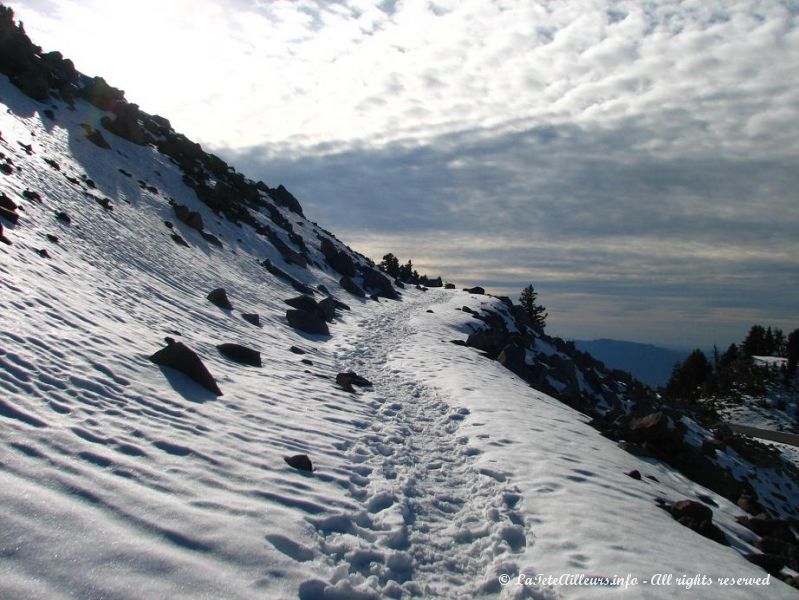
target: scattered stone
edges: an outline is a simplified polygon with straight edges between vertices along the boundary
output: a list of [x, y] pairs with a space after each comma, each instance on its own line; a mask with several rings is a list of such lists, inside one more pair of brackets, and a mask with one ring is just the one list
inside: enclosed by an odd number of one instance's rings
[[312, 360], [308, 359], [303, 359], [300, 361], [304, 364], [311, 366], [314, 364]]
[[641, 473], [637, 470], [632, 470], [624, 474], [636, 480], [641, 480]]
[[306, 351], [296, 346], [291, 346], [289, 350], [293, 353], [300, 355], [306, 354]]
[[83, 128], [86, 138], [95, 145], [103, 149], [111, 149], [111, 147], [100, 131], [94, 128], [90, 125], [86, 123], [82, 123], [81, 126]]
[[55, 214], [55, 218], [60, 222], [64, 224], [69, 225], [71, 224], [71, 219], [67, 213], [63, 211], [60, 211]]
[[52, 234], [46, 234], [46, 239], [52, 243], [58, 244], [60, 239], [56, 236]]
[[772, 554], [763, 554], [751, 553], [744, 555], [744, 558], [753, 564], [759, 566], [772, 575], [779, 577], [786, 563], [785, 559], [780, 556]]
[[12, 243], [9, 239], [4, 236], [3, 231], [3, 226], [1, 221], [0, 224], [0, 242], [1, 242], [8, 245], [12, 245]]
[[200, 232], [203, 230], [204, 226], [203, 219], [199, 212], [189, 210], [186, 206], [177, 204], [173, 206], [173, 208], [175, 214], [178, 219], [190, 227]]
[[166, 221], [165, 219], [164, 224], [170, 230], [174, 228], [174, 224], [167, 220]]
[[485, 294], [485, 290], [481, 287], [477, 286], [470, 288], [464, 288], [463, 291], [464, 291], [471, 294], [479, 295], [483, 295]]
[[167, 346], [150, 356], [150, 360], [156, 364], [174, 369], [184, 374], [219, 397], [222, 393], [215, 380], [196, 353], [184, 344], [166, 337]]
[[348, 381], [352, 385], [360, 387], [369, 387], [373, 385], [372, 382], [365, 378], [356, 374], [354, 371], [339, 373], [336, 377], [336, 382], [340, 384], [344, 381]]
[[60, 165], [54, 160], [48, 158], [44, 158], [45, 162], [52, 168], [57, 171], [60, 171], [61, 169]]
[[233, 307], [229, 300], [224, 288], [216, 288], [207, 295], [207, 299], [213, 304], [220, 308], [227, 310], [232, 310]]
[[175, 233], [174, 232], [171, 236], [172, 240], [179, 245], [189, 248], [190, 246], [179, 234]]
[[232, 343], [226, 343], [215, 346], [222, 355], [231, 360], [239, 363], [257, 367], [262, 367], [261, 356], [259, 352], [238, 344]]
[[13, 173], [13, 166], [9, 163], [3, 163], [0, 167], [0, 172], [1, 172], [7, 175], [12, 175]]
[[691, 500], [680, 500], [667, 508], [671, 514], [673, 518], [683, 525], [706, 537], [724, 545], [729, 545], [725, 535], [716, 525], [712, 523], [712, 510], [704, 504]]
[[40, 257], [47, 259], [51, 258], [47, 250], [45, 249], [37, 249], [36, 252]]
[[296, 469], [309, 472], [313, 472], [314, 468], [311, 461], [307, 455], [302, 454], [286, 457], [284, 457], [284, 461], [290, 466]]
[[41, 195], [37, 192], [27, 188], [22, 192], [22, 196], [28, 200], [38, 203], [41, 203], [42, 201]]
[[17, 210], [18, 206], [15, 202], [4, 193], [0, 192], [0, 208], [4, 208], [12, 212]]
[[28, 144], [25, 144], [21, 142], [17, 142], [23, 149], [26, 153], [28, 156], [33, 155], [33, 149], [32, 145]]
[[111, 200], [108, 198], [95, 198], [96, 201], [98, 205], [99, 205], [106, 210], [113, 210], [113, 206], [111, 204]]
[[288, 305], [299, 310], [319, 314], [320, 318], [323, 314], [316, 300], [312, 297], [308, 295], [303, 295], [291, 298], [283, 301]]
[[209, 243], [219, 248], [223, 248], [222, 242], [214, 235], [210, 233], [205, 231], [201, 231], [200, 233], [203, 238]]
[[259, 314], [255, 313], [243, 313], [240, 317], [251, 324], [259, 327], [261, 326]]
[[342, 288], [352, 294], [358, 297], [362, 298], [366, 296], [365, 291], [359, 287], [348, 275], [344, 275], [339, 282]]
[[329, 335], [329, 330], [327, 324], [317, 312], [310, 312], [303, 310], [287, 310], [286, 317], [290, 325], [294, 328], [310, 334]]
[[132, 177], [132, 174], [126, 171], [125, 169], [119, 168], [118, 171], [123, 175], [130, 178]]
[[2, 206], [0, 206], [0, 216], [13, 224], [18, 223], [19, 217], [17, 213]]
[[427, 309], [426, 312], [429, 313], [433, 313], [435, 312], [431, 309]]

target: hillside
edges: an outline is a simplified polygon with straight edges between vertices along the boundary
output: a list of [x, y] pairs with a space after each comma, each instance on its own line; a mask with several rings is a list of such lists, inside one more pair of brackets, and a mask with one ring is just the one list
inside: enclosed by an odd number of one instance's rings
[[[712, 586], [690, 590], [698, 598], [795, 598], [796, 551], [797, 474], [754, 442], [704, 426], [699, 417], [662, 404], [642, 384], [530, 326], [512, 303], [482, 291], [410, 286], [389, 279], [371, 263], [306, 217], [298, 200], [282, 186], [252, 181], [174, 130], [166, 118], [146, 114], [103, 80], [84, 76], [60, 55], [40, 53], [4, 10], [0, 24], [0, 223], [0, 312], [0, 557], [0, 598], [227, 598], [373, 599], [384, 598], [607, 598], [610, 590], [632, 597], [669, 598], [695, 583], [666, 583], [657, 574], [712, 577]], [[719, 578], [742, 578], [722, 590]]]

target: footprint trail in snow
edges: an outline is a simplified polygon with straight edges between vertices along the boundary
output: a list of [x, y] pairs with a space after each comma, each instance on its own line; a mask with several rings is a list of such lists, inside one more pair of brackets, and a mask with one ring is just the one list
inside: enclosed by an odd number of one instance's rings
[[319, 534], [321, 550], [338, 566], [332, 582], [308, 581], [300, 589], [300, 598], [380, 598], [384, 597], [467, 598], [479, 592], [490, 596], [501, 592], [495, 573], [513, 570], [512, 555], [521, 552], [533, 539], [516, 507], [522, 496], [502, 472], [478, 467], [474, 462], [478, 452], [458, 430], [469, 410], [455, 407], [455, 399], [442, 397], [412, 372], [405, 372], [389, 367], [390, 357], [411, 333], [407, 323], [413, 311], [423, 310], [422, 304], [406, 298], [406, 302], [382, 304], [376, 313], [360, 322], [352, 335], [340, 341], [335, 354], [339, 370], [353, 370], [373, 382], [373, 387], [359, 393], [371, 418], [358, 441], [343, 448], [352, 464], [349, 493], [360, 504], [360, 510], [312, 521]]

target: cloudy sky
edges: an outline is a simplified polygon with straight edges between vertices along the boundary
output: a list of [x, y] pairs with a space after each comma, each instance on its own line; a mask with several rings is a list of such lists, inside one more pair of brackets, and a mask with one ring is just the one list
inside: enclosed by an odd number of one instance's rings
[[300, 200], [309, 216], [373, 259], [391, 251], [427, 272], [512, 295], [532, 281], [550, 312], [549, 331], [567, 338], [607, 337], [686, 346], [739, 341], [754, 321], [791, 330], [799, 326], [799, 2], [792, 0], [665, 0], [661, 1], [559, 0], [386, 0], [382, 2], [303, 0], [23, 0], [10, 3], [34, 40], [46, 49], [59, 49], [85, 73], [101, 75], [149, 112], [167, 116], [176, 128], [229, 160], [244, 174], [274, 186], [283, 182]]

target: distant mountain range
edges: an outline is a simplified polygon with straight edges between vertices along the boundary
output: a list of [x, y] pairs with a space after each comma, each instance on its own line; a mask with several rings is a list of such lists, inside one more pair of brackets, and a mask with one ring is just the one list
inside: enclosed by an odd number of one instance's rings
[[675, 363], [683, 361], [689, 353], [688, 349], [684, 351], [666, 348], [648, 344], [610, 339], [598, 339], [594, 340], [576, 340], [575, 345], [580, 350], [588, 352], [607, 366], [626, 371], [644, 383], [652, 387], [657, 387], [665, 385], [669, 378]]

